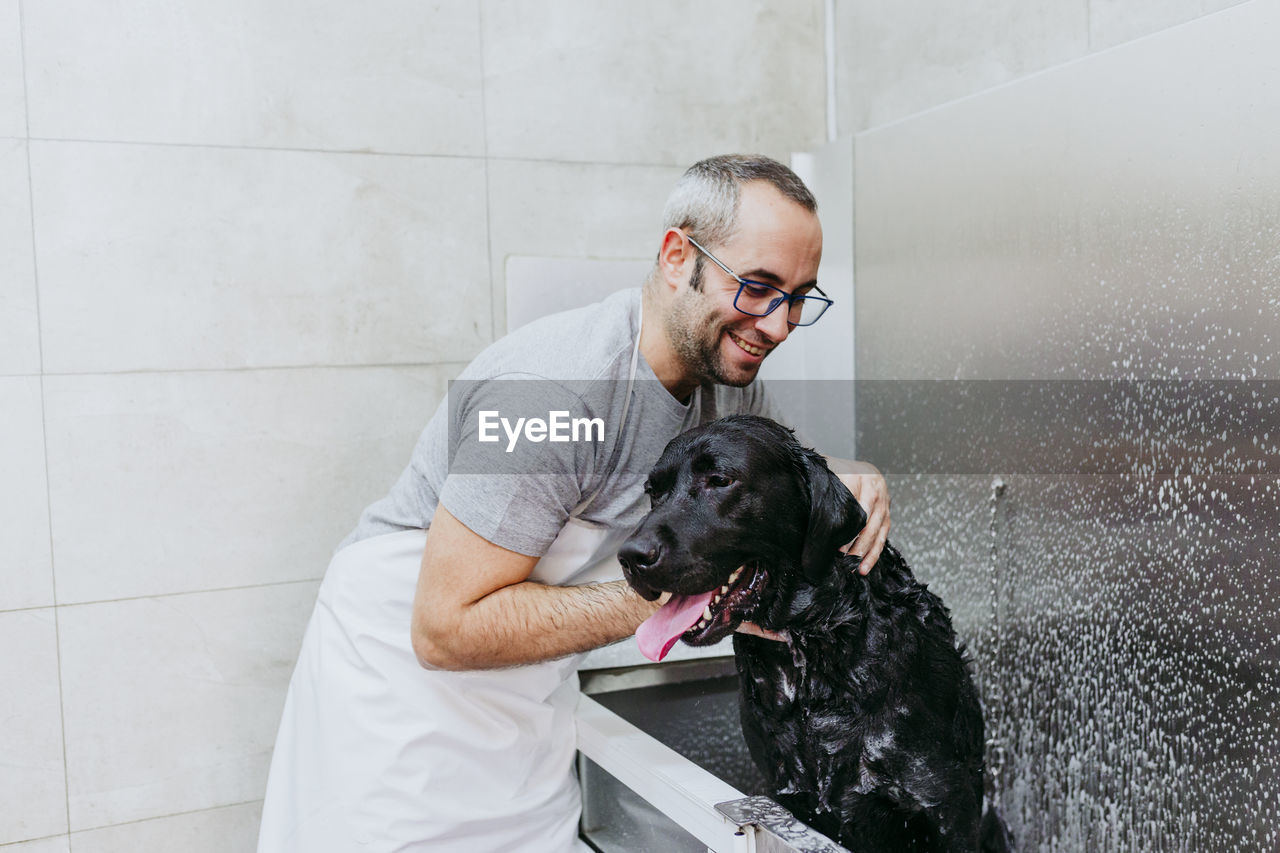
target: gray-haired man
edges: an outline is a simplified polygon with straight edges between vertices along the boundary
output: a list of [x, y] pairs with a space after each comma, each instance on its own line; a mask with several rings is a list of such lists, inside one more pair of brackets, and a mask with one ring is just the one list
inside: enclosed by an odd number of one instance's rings
[[[762, 361], [796, 329], [817, 319], [827, 303], [816, 283], [823, 239], [813, 196], [792, 171], [766, 157], [725, 156], [700, 162], [687, 171], [668, 200], [656, 262], [642, 290], [623, 292], [593, 306], [538, 320], [492, 345], [469, 365], [422, 435], [409, 466], [386, 498], [370, 506], [335, 556], [326, 576], [291, 686], [273, 762], [259, 845], [259, 851], [432, 850], [577, 850], [578, 794], [572, 771], [577, 654], [630, 636], [657, 607], [627, 588], [613, 554], [646, 510], [643, 477], [672, 436], [699, 423], [741, 411], [781, 418], [755, 378]], [[482, 413], [495, 413], [505, 381], [533, 382], [547, 406], [607, 424], [601, 441], [576, 443], [538, 473], [494, 468], [494, 445], [484, 443]], [[850, 548], [870, 571], [884, 544], [890, 523], [885, 479], [869, 464], [833, 460], [833, 465], [868, 512], [869, 524]]]

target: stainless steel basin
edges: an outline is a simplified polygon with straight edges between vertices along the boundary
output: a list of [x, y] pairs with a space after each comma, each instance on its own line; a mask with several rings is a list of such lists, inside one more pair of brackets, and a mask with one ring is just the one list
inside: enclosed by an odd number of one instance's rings
[[603, 853], [647, 851], [750, 853], [754, 851], [839, 851], [844, 849], [796, 820], [766, 797], [765, 781], [751, 759], [741, 733], [737, 705], [738, 686], [732, 658], [715, 658], [592, 672], [583, 674], [583, 697], [579, 710], [579, 771], [583, 792], [582, 837]]

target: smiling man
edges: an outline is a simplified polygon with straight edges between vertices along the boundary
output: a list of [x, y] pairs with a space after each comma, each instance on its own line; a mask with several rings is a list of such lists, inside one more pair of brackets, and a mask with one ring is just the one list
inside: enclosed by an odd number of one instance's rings
[[812, 197], [796, 177], [795, 184], [755, 180], [739, 184], [735, 218], [727, 223], [699, 223], [700, 199], [696, 193], [676, 194], [666, 213], [667, 225], [656, 266], [645, 289], [646, 308], [663, 318], [661, 330], [649, 328], [640, 348], [669, 392], [678, 399], [686, 398], [698, 385], [711, 382], [740, 387], [753, 381], [765, 357], [787, 338], [793, 325], [815, 323], [830, 302], [814, 291], [822, 249], [822, 233]]
[[[579, 792], [572, 773], [578, 654], [631, 636], [662, 602], [646, 602], [623, 582], [615, 551], [647, 511], [643, 480], [669, 440], [688, 428], [737, 412], [785, 419], [755, 378], [762, 363], [789, 335], [818, 320], [829, 303], [816, 285], [823, 240], [814, 198], [792, 170], [768, 158], [734, 155], [703, 160], [687, 171], [668, 200], [656, 262], [642, 290], [623, 291], [595, 305], [537, 320], [494, 343], [466, 367], [420, 438], [409, 465], [386, 497], [369, 507], [330, 563], [290, 687], [272, 764], [259, 841], [259, 853], [323, 853], [353, 850], [576, 851]], [[886, 482], [870, 464], [832, 461], [870, 518], [851, 548], [869, 571], [884, 545], [889, 525]], [[493, 442], [492, 423], [520, 423], [503, 408], [514, 386], [533, 398], [540, 414], [522, 442]], [[603, 424], [588, 440], [552, 445], [550, 423]]]

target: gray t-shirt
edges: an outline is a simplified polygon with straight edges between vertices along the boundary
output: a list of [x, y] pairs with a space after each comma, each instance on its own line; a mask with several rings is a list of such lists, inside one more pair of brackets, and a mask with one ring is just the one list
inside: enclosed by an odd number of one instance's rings
[[[341, 546], [382, 534], [427, 527], [440, 502], [471, 531], [502, 547], [531, 556], [543, 556], [571, 514], [595, 525], [632, 530], [648, 509], [642, 486], [648, 472], [672, 437], [692, 427], [731, 413], [750, 413], [779, 418], [759, 380], [743, 388], [708, 385], [697, 390], [686, 405], [679, 402], [661, 385], [643, 356], [635, 352], [641, 317], [641, 291], [624, 290], [594, 305], [542, 318], [518, 329], [485, 349], [459, 376], [420, 437], [409, 464], [386, 497], [369, 506]], [[574, 440], [559, 442], [508, 429], [522, 417], [539, 413], [548, 425], [560, 411], [558, 435], [571, 436], [570, 423], [577, 419], [583, 427]]]

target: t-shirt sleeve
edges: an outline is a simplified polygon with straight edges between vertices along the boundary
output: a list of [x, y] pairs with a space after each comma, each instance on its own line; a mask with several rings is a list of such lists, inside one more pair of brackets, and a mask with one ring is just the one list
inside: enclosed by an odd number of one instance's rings
[[595, 473], [598, 443], [574, 438], [574, 422], [590, 421], [594, 415], [582, 396], [564, 384], [536, 378], [454, 382], [449, 393], [449, 465], [439, 502], [470, 530], [499, 546], [530, 556], [542, 556], [556, 538], [574, 508], [582, 501]]

